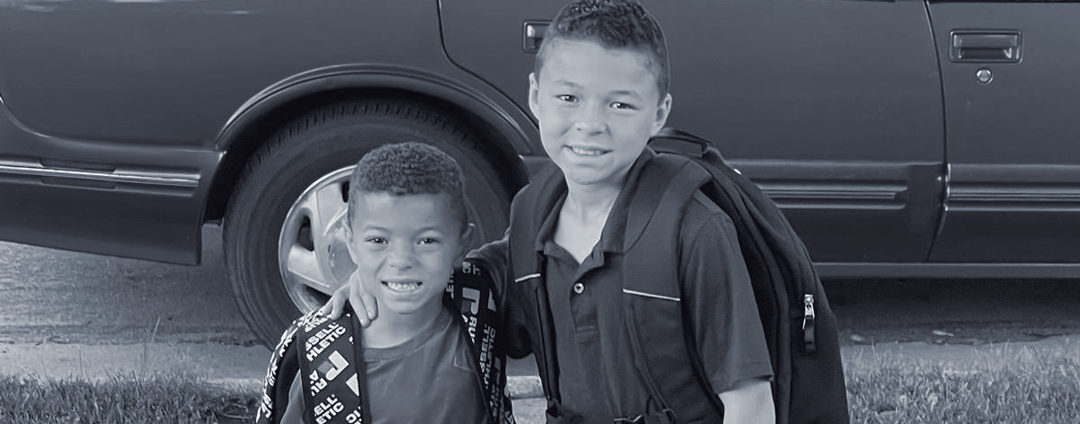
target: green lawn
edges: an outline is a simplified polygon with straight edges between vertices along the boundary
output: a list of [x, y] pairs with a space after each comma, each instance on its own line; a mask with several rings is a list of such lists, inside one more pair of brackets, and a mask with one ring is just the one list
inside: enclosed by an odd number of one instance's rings
[[940, 361], [890, 354], [866, 353], [844, 359], [852, 423], [1064, 423], [1075, 424], [1080, 416], [1080, 344], [1067, 342], [1061, 345], [1036, 349], [1028, 347], [1006, 347], [972, 356], [976, 360], [960, 361]]
[[[989, 353], [970, 355], [977, 360], [943, 361], [895, 353], [880, 353], [869, 347], [845, 358], [852, 423], [1004, 423], [1074, 424], [1080, 416], [1080, 344], [1069, 342], [1039, 349], [1024, 347], [996, 349]], [[18, 376], [0, 377], [0, 423], [226, 423], [249, 422], [260, 394], [214, 386], [196, 378], [181, 376], [157, 376], [149, 378], [117, 376], [108, 381], [95, 383], [79, 380], [46, 381]]]
[[41, 381], [37, 379], [14, 376], [0, 377], [0, 423], [63, 423], [67, 424], [154, 423], [229, 423], [253, 422], [253, 412], [257, 405], [256, 393], [241, 392], [234, 389], [213, 386], [194, 378], [182, 376], [160, 376], [144, 379], [118, 375], [109, 381], [93, 383], [83, 380]]

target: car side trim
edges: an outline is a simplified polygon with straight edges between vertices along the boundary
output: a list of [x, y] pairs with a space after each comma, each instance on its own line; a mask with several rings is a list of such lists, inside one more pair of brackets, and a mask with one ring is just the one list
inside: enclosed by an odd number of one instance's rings
[[815, 262], [815, 267], [820, 276], [827, 279], [849, 279], [853, 278], [866, 279], [889, 278], [943, 278], [1016, 279], [1044, 278], [1051, 279], [1075, 279], [1080, 273], [1080, 263], [863, 263]]
[[98, 170], [46, 167], [39, 162], [8, 160], [0, 159], [0, 176], [5, 174], [18, 176], [47, 177], [102, 182], [157, 186], [188, 188], [197, 188], [201, 177], [197, 172], [188, 173], [171, 171], [159, 171], [139, 170], [118, 168], [110, 170]]

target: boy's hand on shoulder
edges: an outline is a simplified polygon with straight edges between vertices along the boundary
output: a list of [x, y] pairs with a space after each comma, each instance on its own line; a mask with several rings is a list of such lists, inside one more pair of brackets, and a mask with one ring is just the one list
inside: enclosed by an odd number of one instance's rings
[[358, 274], [354, 272], [350, 277], [348, 282], [337, 289], [332, 295], [331, 299], [319, 310], [320, 314], [326, 315], [333, 319], [337, 319], [341, 317], [344, 311], [346, 301], [350, 304], [357, 315], [362, 327], [366, 327], [378, 316], [378, 309], [376, 299], [364, 290]]

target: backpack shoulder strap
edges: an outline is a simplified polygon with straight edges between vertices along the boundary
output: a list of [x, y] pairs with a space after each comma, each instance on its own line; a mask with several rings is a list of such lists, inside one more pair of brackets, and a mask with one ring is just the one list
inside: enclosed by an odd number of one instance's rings
[[344, 313], [337, 321], [313, 312], [302, 317], [297, 334], [298, 351], [305, 404], [305, 417], [309, 422], [328, 423], [351, 423], [370, 422], [368, 411], [364, 404], [366, 400], [361, 394], [360, 382], [363, 378], [364, 369], [355, 326], [351, 313]]
[[[533, 331], [527, 336], [536, 360], [543, 390], [547, 397], [549, 411], [557, 411], [561, 400], [556, 379], [557, 371], [553, 325], [549, 317], [550, 313], [542, 281], [543, 260], [533, 248], [537, 235], [547, 214], [564, 194], [568, 190], [561, 171], [553, 162], [532, 177], [532, 181], [515, 196], [511, 206], [508, 240], [509, 272], [506, 290], [517, 311], [524, 315], [523, 319], [533, 321], [540, 331]], [[530, 292], [521, 285], [529, 283], [537, 290]], [[540, 284], [532, 284], [534, 279], [539, 280]]]
[[537, 211], [549, 211], [567, 190], [566, 184], [561, 170], [552, 162], [546, 166], [533, 177], [529, 185], [520, 190], [511, 204], [509, 236], [510, 240], [511, 269], [513, 281], [518, 281], [524, 277], [538, 273], [541, 265], [531, 246], [547, 215]]
[[272, 353], [265, 381], [262, 401], [256, 416], [256, 424], [279, 424], [287, 406], [291, 386], [298, 372], [302, 383], [305, 405], [305, 421], [317, 422], [316, 417], [322, 417], [324, 423], [337, 422], [360, 423], [371, 419], [362, 413], [359, 380], [362, 369], [357, 369], [353, 363], [358, 356], [353, 344], [353, 320], [348, 312], [338, 320], [332, 321], [314, 311], [295, 320], [286, 330]]
[[[643, 166], [635, 180], [637, 185], [630, 201], [624, 243], [623, 274], [634, 278], [623, 278], [625, 321], [632, 350], [631, 355], [636, 367], [641, 374], [651, 397], [660, 407], [645, 410], [645, 422], [669, 423], [677, 421], [676, 412], [693, 417], [707, 417], [723, 409], [718, 399], [713, 396], [696, 350], [691, 332], [687, 332], [682, 309], [677, 250], [679, 230], [686, 207], [699, 188], [711, 178], [708, 172], [689, 158], [661, 153]], [[700, 393], [707, 393], [708, 402], [700, 402]], [[697, 381], [699, 389], [685, 382]], [[662, 381], [655, 376], [665, 376]], [[659, 350], [653, 346], [665, 346]]]
[[[675, 155], [658, 155], [642, 167], [634, 195], [630, 202], [624, 240], [624, 251], [627, 255], [646, 254], [656, 254], [655, 249], [633, 249], [642, 239], [655, 246], [675, 246], [682, 214], [695, 192], [711, 178], [706, 170], [687, 158]], [[669, 296], [678, 297], [678, 286], [666, 287], [656, 287], [660, 281], [673, 281], [671, 275], [677, 275], [677, 259], [673, 249], [659, 249], [665, 254], [671, 253], [671, 260], [643, 262], [652, 263], [672, 264], [673, 268], [661, 267], [650, 267], [634, 270], [635, 279], [624, 279], [624, 290], [657, 291]], [[636, 262], [627, 260], [628, 265]]]
[[497, 337], [505, 337], [498, 334], [502, 317], [496, 299], [500, 298], [492, 275], [482, 259], [466, 259], [461, 268], [456, 268], [447, 291], [452, 308], [462, 318], [473, 360], [476, 362], [487, 405], [493, 424], [513, 424], [512, 404], [506, 394], [505, 353], [497, 341]]
[[287, 401], [288, 397], [288, 392], [299, 366], [296, 359], [294, 341], [296, 333], [299, 328], [298, 321], [294, 321], [286, 330], [272, 352], [264, 382], [263, 396], [256, 417], [256, 424], [277, 424], [280, 420], [284, 406], [282, 400]]

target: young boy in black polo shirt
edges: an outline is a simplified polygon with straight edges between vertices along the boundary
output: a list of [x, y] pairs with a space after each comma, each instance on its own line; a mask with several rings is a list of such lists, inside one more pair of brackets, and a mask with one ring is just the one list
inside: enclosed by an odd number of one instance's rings
[[[549, 401], [549, 422], [599, 423], [626, 422], [670, 422], [676, 415], [679, 422], [772, 423], [776, 417], [769, 380], [772, 369], [750, 282], [731, 219], [699, 193], [682, 217], [676, 246], [654, 245], [653, 249], [675, 249], [678, 253], [681, 297], [660, 300], [680, 303], [694, 333], [691, 337], [713, 393], [681, 389], [701, 387], [693, 372], [646, 376], [635, 359], [635, 341], [626, 328], [623, 280], [637, 277], [623, 274], [623, 239], [631, 202], [638, 184], [635, 171], [653, 157], [645, 143], [664, 126], [672, 105], [666, 44], [661, 28], [654, 18], [633, 0], [579, 0], [564, 7], [549, 26], [530, 77], [529, 106], [537, 119], [543, 146], [566, 182], [553, 193], [535, 193], [546, 188], [529, 185], [514, 200], [509, 239], [491, 243], [471, 254], [486, 261], [494, 275], [504, 274], [508, 288], [508, 333], [517, 353], [526, 350], [535, 353]], [[680, 396], [669, 403], [681, 405], [709, 405], [708, 396], [718, 396], [724, 407], [722, 414], [711, 407], [688, 407], [665, 412], [647, 387], [655, 377], [663, 387], [679, 390]], [[552, 206], [529, 203], [531, 199], [547, 196], [557, 199]], [[524, 266], [515, 259], [535, 255], [536, 268]], [[535, 228], [521, 229], [527, 223], [538, 223]]]
[[[628, 206], [636, 188], [633, 169], [651, 158], [645, 143], [663, 127], [672, 106], [666, 45], [660, 25], [638, 4], [631, 1], [577, 1], [562, 9], [548, 28], [530, 78], [529, 106], [537, 118], [544, 149], [565, 177], [565, 195], [550, 208], [516, 204], [512, 226], [531, 221], [542, 223], [534, 238], [515, 239], [513, 230], [508, 244], [514, 258], [518, 248], [536, 252], [541, 259], [537, 270], [523, 269], [513, 262], [510, 307], [523, 322], [510, 324], [525, 329], [534, 352], [544, 344], [554, 343], [555, 358], [546, 361], [555, 375], [547, 375], [561, 410], [556, 412], [573, 422], [578, 415], [588, 422], [631, 421], [640, 416], [657, 416], [656, 406], [631, 352], [634, 348], [625, 324], [622, 280], [637, 277], [623, 274], [622, 257]], [[731, 219], [702, 196], [687, 206], [676, 246], [654, 245], [653, 249], [677, 249], [681, 292], [682, 309], [689, 318], [694, 340], [710, 384], [725, 406], [724, 423], [773, 422], [774, 409], [769, 381], [772, 370], [749, 279]], [[719, 417], [682, 415], [679, 422], [715, 422]], [[528, 188], [514, 202], [527, 200]], [[662, 382], [674, 376], [651, 376]], [[543, 328], [553, 329], [554, 337], [544, 334]], [[695, 385], [692, 380], [676, 385]]]

